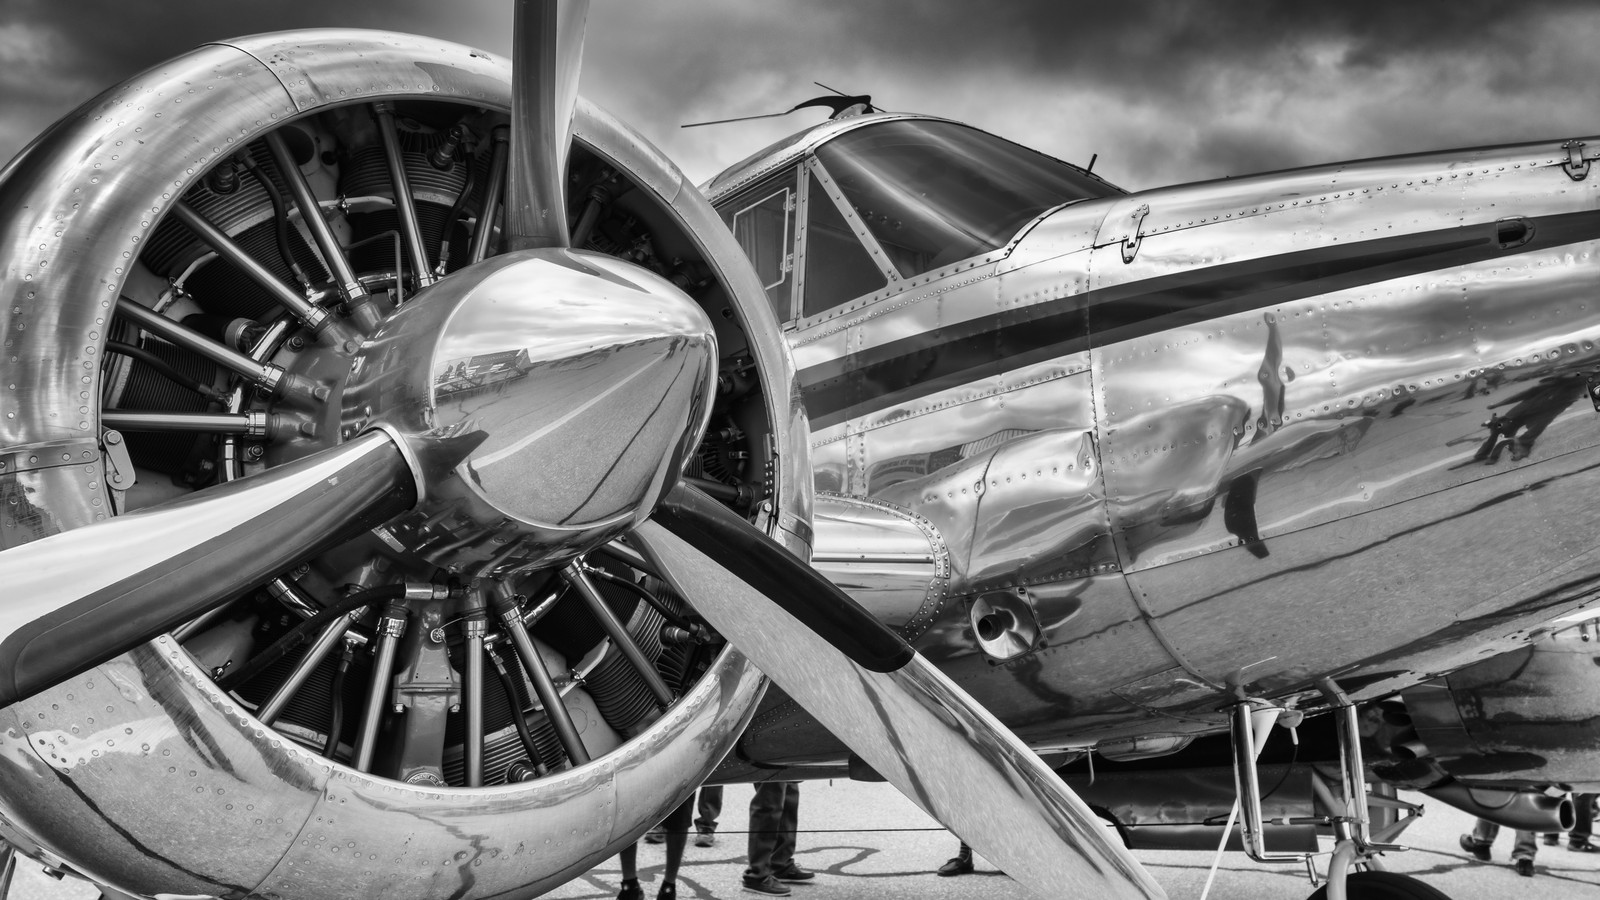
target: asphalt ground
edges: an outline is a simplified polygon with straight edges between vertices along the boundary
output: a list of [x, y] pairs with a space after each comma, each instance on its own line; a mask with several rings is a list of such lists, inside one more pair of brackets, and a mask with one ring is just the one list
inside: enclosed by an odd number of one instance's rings
[[[976, 874], [943, 879], [932, 872], [955, 852], [958, 841], [888, 785], [839, 782], [806, 782], [802, 787], [797, 862], [819, 873], [814, 883], [795, 886], [791, 900], [939, 900], [958, 897], [974, 900], [1030, 900], [1036, 896], [979, 858]], [[1491, 863], [1473, 861], [1457, 848], [1457, 835], [1471, 827], [1472, 817], [1426, 798], [1402, 794], [1402, 799], [1425, 803], [1426, 812], [1401, 839], [1413, 849], [1384, 857], [1389, 870], [1420, 876], [1455, 900], [1488, 900], [1536, 896], [1543, 900], [1600, 897], [1600, 854], [1577, 854], [1560, 847], [1541, 847], [1533, 879], [1518, 877], [1508, 864], [1511, 832], [1503, 832]], [[742, 890], [740, 878], [746, 857], [744, 827], [751, 790], [746, 784], [727, 787], [717, 844], [709, 848], [688, 847], [678, 886], [680, 899], [757, 897]], [[1301, 865], [1264, 868], [1236, 852], [1224, 855], [1209, 897], [1219, 900], [1299, 900], [1313, 890]], [[1137, 854], [1173, 900], [1198, 900], [1214, 855], [1208, 852], [1149, 852]], [[94, 900], [98, 893], [85, 883], [47, 878], [36, 863], [22, 861], [9, 900]], [[568, 900], [608, 900], [616, 895], [619, 873], [615, 857], [546, 896]], [[653, 897], [665, 857], [663, 845], [642, 844], [638, 861], [647, 897]]]

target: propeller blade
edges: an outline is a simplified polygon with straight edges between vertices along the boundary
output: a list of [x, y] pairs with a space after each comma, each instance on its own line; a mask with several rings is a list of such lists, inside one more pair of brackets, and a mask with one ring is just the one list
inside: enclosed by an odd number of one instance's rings
[[[725, 522], [701, 523], [697, 503], [683, 501], [688, 488], [679, 487], [668, 504], [677, 507], [643, 524], [631, 537], [716, 629], [888, 781], [1011, 876], [1044, 896], [1163, 898], [1167, 895], [1112, 833], [1030, 749], [922, 657], [914, 654], [893, 671], [873, 671], [851, 660], [863, 648], [834, 644], [852, 613], [840, 613], [847, 605], [861, 609], [830, 584], [822, 591], [809, 568], [747, 523], [743, 540], [719, 546], [715, 541]], [[795, 614], [796, 596], [819, 591], [802, 602], [815, 604], [826, 612]], [[750, 584], [749, 576], [768, 588], [792, 582], [770, 595]]]
[[515, 11], [512, 86], [513, 90], [506, 207], [508, 246], [513, 250], [570, 246], [564, 183], [573, 114], [575, 109], [588, 0], [518, 0]]
[[416, 503], [414, 479], [399, 446], [384, 432], [371, 432], [347, 443], [274, 468], [263, 474], [203, 490], [180, 500], [58, 534], [0, 552], [0, 584], [5, 584], [5, 603], [0, 605], [0, 705], [9, 705], [131, 649], [277, 575], [311, 554], [377, 525]]
[[824, 577], [725, 506], [682, 481], [669, 492], [652, 515], [656, 521], [688, 543], [718, 560], [724, 568], [771, 600], [858, 665], [873, 672], [888, 673], [904, 667], [915, 655], [914, 648]]

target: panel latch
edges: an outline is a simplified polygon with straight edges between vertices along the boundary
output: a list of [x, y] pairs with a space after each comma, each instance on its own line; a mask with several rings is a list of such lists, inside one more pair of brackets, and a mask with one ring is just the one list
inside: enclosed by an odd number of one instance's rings
[[1589, 172], [1590, 164], [1590, 159], [1586, 158], [1583, 151], [1586, 145], [1584, 141], [1574, 139], [1566, 142], [1562, 145], [1562, 149], [1567, 150], [1568, 160], [1561, 166], [1572, 180], [1577, 181], [1584, 180]]
[[1149, 204], [1143, 204], [1131, 212], [1128, 233], [1123, 242], [1122, 257], [1125, 263], [1131, 263], [1136, 256], [1142, 239], [1141, 230], [1143, 220], [1149, 212]]

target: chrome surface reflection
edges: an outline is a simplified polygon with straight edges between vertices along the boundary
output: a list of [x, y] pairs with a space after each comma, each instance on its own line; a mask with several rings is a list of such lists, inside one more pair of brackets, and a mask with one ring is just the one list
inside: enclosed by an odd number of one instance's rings
[[[1334, 676], [1357, 699], [1377, 698], [1520, 644], [1547, 620], [1600, 599], [1600, 516], [1585, 499], [1600, 487], [1600, 422], [1590, 398], [1600, 378], [1600, 182], [1570, 176], [1560, 141], [1372, 160], [1083, 200], [1022, 225], [1007, 246], [819, 309], [790, 332], [812, 430], [816, 488], [930, 522], [950, 554], [950, 596], [937, 621], [915, 633], [917, 647], [1029, 741], [1070, 743], [1217, 730], [1221, 701], [1237, 693], [1315, 701], [1315, 680]], [[727, 213], [778, 183], [827, 166], [827, 142], [900, 122], [868, 116], [830, 123], [784, 142], [710, 181], [712, 202]], [[979, 632], [982, 597], [1021, 589], [1040, 627], [1037, 646], [996, 661]], [[782, 739], [800, 720], [775, 710], [745, 742], [774, 761], [827, 760], [828, 747]], [[856, 234], [871, 231], [859, 210], [840, 210]], [[886, 618], [905, 621], [916, 608], [909, 593]], [[794, 241], [797, 270], [821, 249]], [[808, 303], [799, 280], [785, 302]], [[809, 224], [801, 207], [793, 227], [802, 236]]]
[[1467, 785], [1522, 782], [1562, 784], [1580, 791], [1600, 790], [1600, 649], [1593, 640], [1592, 625], [1564, 628], [1532, 641], [1526, 646], [1452, 673], [1446, 677], [1408, 689], [1402, 696], [1421, 743], [1443, 769]]
[[917, 635], [936, 620], [948, 596], [950, 561], [948, 549], [928, 520], [906, 514], [892, 505], [824, 493], [816, 497], [814, 527], [817, 535], [810, 562], [821, 573], [853, 597], [881, 621], [909, 636]]
[[[688, 296], [651, 272], [596, 254], [564, 250], [525, 250], [492, 258], [421, 293], [377, 328], [355, 355], [343, 400], [347, 429], [383, 426], [405, 441], [418, 462], [425, 495], [412, 520], [425, 520], [447, 509], [471, 520], [479, 531], [523, 538], [523, 564], [547, 564], [603, 542], [640, 521], [673, 483], [705, 430], [716, 373], [716, 341], [708, 317]], [[388, 528], [403, 544], [408, 542], [407, 520]]]
[[[218, 693], [208, 677], [169, 637], [138, 649], [60, 688], [58, 709], [47, 704], [6, 726], [0, 788], [8, 799], [8, 829], [17, 827], [57, 854], [74, 847], [99, 846], [101, 854], [66, 856], [89, 878], [138, 894], [305, 897], [372, 896], [403, 898], [533, 896], [610, 857], [668, 812], [719, 758], [705, 749], [732, 742], [765, 682], [743, 657], [730, 652], [717, 662], [695, 691], [642, 736], [593, 764], [535, 782], [471, 790], [430, 788], [376, 778], [328, 761], [268, 731], [234, 700]], [[205, 840], [189, 839], [195, 821], [227, 824], [226, 832], [208, 831]], [[62, 802], [62, 784], [100, 803]], [[120, 852], [136, 827], [141, 853]]]

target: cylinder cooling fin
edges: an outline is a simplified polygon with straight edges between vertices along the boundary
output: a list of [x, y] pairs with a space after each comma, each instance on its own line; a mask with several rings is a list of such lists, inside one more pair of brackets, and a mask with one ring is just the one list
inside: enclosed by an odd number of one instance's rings
[[[0, 837], [124, 893], [295, 898], [340, 894], [397, 898], [530, 896], [617, 852], [713, 770], [753, 713], [765, 681], [626, 538], [558, 566], [547, 565], [497, 524], [430, 510], [331, 547], [167, 635], [3, 713], [14, 751], [0, 763]], [[60, 124], [0, 174], [0, 234], [9, 268], [0, 325], [14, 353], [6, 374], [31, 401], [0, 423], [0, 447], [62, 446], [71, 463], [0, 472], [0, 490], [31, 505], [0, 530], [0, 550], [272, 470], [355, 438], [348, 387], [356, 347], [440, 279], [503, 250], [509, 65], [478, 50], [400, 34], [332, 30], [274, 34], [206, 46], [112, 89]], [[688, 294], [715, 326], [721, 377], [703, 445], [688, 456], [685, 478], [760, 525], [809, 520], [806, 451], [788, 356], [755, 274], [707, 204], [642, 137], [580, 100], [568, 162], [567, 216], [576, 249], [629, 261]], [[514, 353], [463, 357], [434, 386], [465, 408], [526, 376], [527, 360]]]

